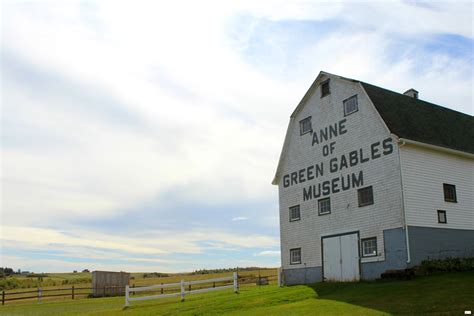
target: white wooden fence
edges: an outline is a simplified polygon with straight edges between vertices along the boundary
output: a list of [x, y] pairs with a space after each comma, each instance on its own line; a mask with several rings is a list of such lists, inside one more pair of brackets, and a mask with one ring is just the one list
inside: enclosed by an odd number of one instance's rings
[[[186, 295], [215, 291], [233, 288], [235, 293], [239, 292], [238, 291], [238, 277], [236, 272], [234, 272], [232, 277], [228, 277], [190, 281], [185, 281], [183, 280], [179, 283], [172, 283], [142, 287], [134, 287], [130, 288], [127, 284], [125, 294], [125, 305], [126, 307], [130, 306], [130, 302], [135, 301], [141, 301], [148, 300], [171, 297], [176, 297], [180, 296], [182, 301], [184, 301]], [[164, 288], [176, 287], [180, 286], [180, 292], [165, 294], [135, 297], [130, 297], [130, 292], [142, 292], [147, 291], [160, 290]], [[224, 282], [226, 281], [233, 281], [233, 284], [199, 289], [186, 291], [185, 288], [187, 286], [199, 284], [218, 282]]]

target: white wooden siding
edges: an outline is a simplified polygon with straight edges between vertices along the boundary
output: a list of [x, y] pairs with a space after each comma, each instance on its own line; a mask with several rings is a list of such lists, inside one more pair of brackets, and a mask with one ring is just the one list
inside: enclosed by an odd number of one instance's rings
[[[359, 84], [331, 76], [330, 86], [331, 94], [323, 98], [320, 97], [320, 89], [315, 89], [289, 126], [287, 149], [281, 164], [281, 175], [278, 180], [279, 188], [280, 220], [282, 264], [284, 268], [314, 267], [321, 266], [321, 236], [360, 230], [360, 238], [377, 237], [379, 257], [362, 259], [364, 261], [384, 260], [384, 243], [383, 230], [403, 226], [403, 218], [398, 147], [394, 141], [394, 152], [390, 155], [331, 174], [326, 172], [324, 176], [314, 180], [284, 188], [283, 183], [283, 175], [322, 161], [328, 166], [329, 158], [340, 156], [362, 147], [367, 151], [372, 143], [390, 137], [389, 131]], [[303, 188], [341, 175], [360, 171], [364, 171], [364, 186], [373, 186], [375, 204], [358, 208], [357, 188], [331, 195], [331, 214], [318, 216], [317, 199], [303, 201]], [[347, 133], [336, 138], [336, 145], [334, 154], [327, 157], [322, 156], [321, 146], [311, 146], [312, 134], [300, 135], [299, 121], [311, 115], [313, 131], [344, 119], [343, 100], [358, 94], [358, 111], [346, 117]], [[289, 249], [302, 247], [302, 264], [290, 265]], [[289, 206], [300, 205], [301, 221], [289, 222]]]
[[[474, 160], [413, 145], [407, 144], [400, 149], [402, 167], [403, 191], [408, 226], [417, 226], [462, 229], [474, 229]], [[443, 183], [454, 184], [456, 187], [457, 203], [448, 202], [444, 201]], [[446, 210], [447, 224], [438, 223], [437, 210]]]

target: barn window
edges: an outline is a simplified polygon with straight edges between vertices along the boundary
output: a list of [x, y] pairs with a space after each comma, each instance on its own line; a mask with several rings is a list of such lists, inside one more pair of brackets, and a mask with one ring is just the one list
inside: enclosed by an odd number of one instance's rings
[[318, 200], [318, 211], [319, 215], [331, 214], [331, 209], [330, 198], [325, 198], [323, 199]]
[[446, 211], [444, 210], [439, 210], [437, 211], [438, 215], [438, 223], [447, 223]]
[[372, 185], [368, 187], [364, 188], [358, 190], [358, 199], [359, 207], [369, 205], [374, 204], [373, 193]]
[[371, 237], [373, 238], [366, 238], [361, 240], [362, 248], [362, 256], [365, 257], [377, 256], [377, 244], [376, 237]]
[[300, 205], [296, 205], [289, 208], [289, 210], [290, 222], [295, 221], [301, 220], [300, 219]]
[[302, 135], [308, 133], [312, 131], [311, 117], [308, 117], [300, 121], [300, 135]]
[[357, 95], [355, 95], [343, 101], [344, 112], [344, 116], [346, 116], [358, 111], [358, 102]]
[[450, 202], [457, 202], [456, 189], [455, 185], [449, 184], [444, 183], [443, 186], [444, 193], [444, 197], [445, 201]]
[[331, 94], [330, 93], [329, 79], [325, 81], [321, 84], [321, 98], [326, 96], [327, 95]]
[[290, 249], [290, 264], [301, 264], [301, 248], [293, 248], [295, 249]]

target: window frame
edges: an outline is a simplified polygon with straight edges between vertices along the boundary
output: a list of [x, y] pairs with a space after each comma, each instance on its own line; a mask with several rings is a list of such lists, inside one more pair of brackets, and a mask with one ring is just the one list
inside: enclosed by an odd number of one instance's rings
[[[358, 189], [357, 194], [358, 192], [358, 206], [361, 207], [371, 205], [375, 204], [374, 203], [374, 197], [373, 186], [369, 186], [362, 188]], [[361, 191], [366, 190], [367, 190], [370, 189], [372, 198], [370, 202], [362, 203], [361, 200]]]
[[[330, 79], [326, 79], [328, 80], [323, 81], [320, 86], [321, 88], [321, 98], [325, 97], [326, 96], [331, 94], [330, 83]], [[324, 89], [323, 88], [327, 83], [327, 93], [324, 93]]]
[[[437, 210], [438, 219], [438, 223], [443, 224], [447, 224], [447, 214], [446, 210]], [[444, 221], [441, 221], [440, 215], [443, 214], [444, 216]]]
[[[447, 202], [453, 203], [457, 203], [457, 198], [456, 185], [445, 183], [443, 183], [443, 189], [444, 201]], [[449, 198], [446, 193], [448, 188], [453, 190], [453, 194], [454, 198], [452, 199]]]
[[[370, 237], [361, 239], [361, 257], [365, 258], [370, 257], [374, 257], [378, 256], [378, 251], [377, 238], [376, 236], [374, 237]], [[375, 254], [366, 255], [364, 251], [364, 242], [371, 241], [369, 240], [374, 240], [375, 242]]]
[[[321, 216], [331, 214], [331, 204], [330, 197], [326, 197], [328, 198], [323, 198], [318, 200], [318, 215]], [[329, 211], [327, 212], [321, 212], [321, 202], [325, 202], [326, 200], [329, 201]]]
[[[290, 251], [290, 265], [292, 265], [301, 264], [302, 260], [301, 261], [302, 256], [301, 247], [297, 248], [291, 248]], [[299, 251], [299, 261], [293, 261], [293, 259], [292, 252], [294, 251]]]
[[[300, 136], [308, 133], [312, 132], [313, 128], [312, 127], [312, 116], [309, 116], [299, 121], [300, 125]], [[306, 121], [309, 120], [310, 124], [310, 129], [307, 131], [303, 132], [303, 127], [304, 121]]]
[[[358, 112], [358, 95], [356, 94], [344, 100], [343, 101], [343, 107], [344, 115], [345, 117], [354, 113]], [[346, 102], [347, 102], [352, 99], [355, 99], [356, 101], [356, 107], [355, 111], [349, 112], [349, 114], [346, 110]]]
[[[301, 209], [299, 204], [297, 205], [296, 205], [289, 207], [289, 221], [292, 222], [298, 221], [301, 220]], [[293, 218], [292, 215], [292, 210], [297, 207], [298, 211], [298, 218]]]

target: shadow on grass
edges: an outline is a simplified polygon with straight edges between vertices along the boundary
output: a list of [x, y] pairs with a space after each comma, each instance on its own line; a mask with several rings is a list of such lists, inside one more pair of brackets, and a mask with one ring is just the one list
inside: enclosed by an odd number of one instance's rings
[[349, 283], [319, 283], [309, 286], [315, 291], [317, 298], [321, 299], [339, 301], [372, 309], [392, 314], [411, 313], [411, 314], [430, 313], [464, 314], [464, 310], [474, 310], [474, 271], [448, 273], [419, 277], [413, 280], [395, 281], [380, 281]]

